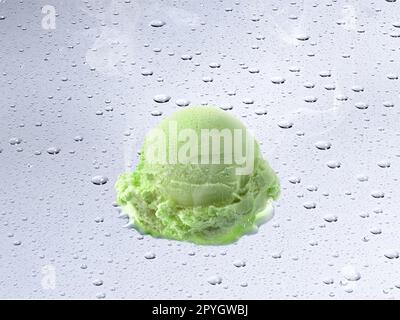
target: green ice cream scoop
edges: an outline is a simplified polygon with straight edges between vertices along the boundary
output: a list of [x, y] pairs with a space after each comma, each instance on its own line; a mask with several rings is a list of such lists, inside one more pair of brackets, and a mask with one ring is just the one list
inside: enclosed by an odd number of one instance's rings
[[118, 192], [117, 201], [138, 229], [153, 236], [192, 242], [200, 244], [225, 244], [235, 241], [241, 236], [254, 230], [263, 218], [271, 212], [272, 208], [271, 202], [279, 196], [280, 190], [279, 181], [275, 173], [261, 155], [259, 145], [239, 120], [219, 108], [209, 107], [192, 107], [178, 111], [162, 121], [158, 127], [153, 130], [146, 136], [139, 163], [135, 171], [122, 174], [115, 185]]

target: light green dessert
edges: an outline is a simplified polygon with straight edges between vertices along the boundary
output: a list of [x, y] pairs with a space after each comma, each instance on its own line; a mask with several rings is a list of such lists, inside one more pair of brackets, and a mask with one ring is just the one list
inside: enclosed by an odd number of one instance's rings
[[221, 109], [212, 107], [193, 107], [180, 110], [164, 120], [151, 132], [146, 136], [139, 163], [135, 171], [122, 174], [115, 185], [118, 192], [117, 202], [129, 216], [137, 229], [152, 236], [193, 242], [199, 244], [224, 244], [233, 242], [243, 235], [256, 229], [259, 223], [272, 212], [272, 200], [277, 199], [280, 192], [280, 183], [275, 173], [261, 155], [259, 145], [240, 121]]

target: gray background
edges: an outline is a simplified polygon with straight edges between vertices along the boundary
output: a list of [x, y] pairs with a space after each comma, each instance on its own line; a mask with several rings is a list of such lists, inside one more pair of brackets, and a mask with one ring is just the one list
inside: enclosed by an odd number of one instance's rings
[[[0, 0], [0, 298], [278, 298], [320, 298], [325, 299], [400, 298], [400, 259], [396, 259], [400, 250], [399, 189], [400, 161], [399, 87], [400, 59], [400, 3], [384, 1], [234, 1], [148, 1], [140, 0], [91, 1], [38, 1]], [[133, 168], [145, 133], [167, 115], [180, 108], [175, 102], [187, 98], [191, 105], [210, 104], [232, 109], [227, 111], [241, 118], [261, 143], [264, 154], [281, 179], [282, 195], [276, 205], [274, 218], [260, 228], [259, 232], [228, 246], [202, 246], [142, 236], [135, 230], [122, 227], [127, 223], [115, 206], [114, 184], [119, 174]], [[43, 29], [41, 7], [48, 4], [56, 7], [56, 29]], [[166, 94], [172, 97], [168, 103], [158, 104], [152, 100], [156, 94]], [[98, 174], [110, 179], [103, 185], [95, 185], [90, 180]], [[330, 150], [320, 150], [314, 145], [320, 141], [332, 143]], [[153, 20], [165, 21], [165, 25], [159, 28], [150, 26]], [[270, 80], [275, 77], [284, 77], [285, 83], [275, 84]], [[48, 154], [49, 148], [60, 148], [59, 154]], [[215, 277], [221, 277], [221, 284], [210, 284]], [[211, 63], [219, 63], [221, 68], [210, 68]], [[246, 261], [244, 268], [234, 265]], [[155, 259], [146, 259], [151, 252]], [[212, 76], [213, 82], [203, 82]]]

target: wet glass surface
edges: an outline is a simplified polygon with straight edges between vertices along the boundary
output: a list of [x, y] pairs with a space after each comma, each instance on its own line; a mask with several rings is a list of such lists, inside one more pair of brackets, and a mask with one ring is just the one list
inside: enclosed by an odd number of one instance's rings
[[[143, 1], [126, 0], [104, 1], [56, 1], [0, 0], [0, 298], [167, 298], [252, 298], [400, 298], [399, 259], [400, 98], [400, 1]], [[218, 106], [240, 118], [251, 130], [261, 144], [263, 153], [282, 181], [282, 195], [275, 205], [275, 216], [255, 233], [227, 246], [204, 246], [153, 238], [123, 227], [128, 222], [115, 205], [114, 184], [120, 173], [134, 168], [144, 135], [163, 118], [178, 109], [205, 104]]]

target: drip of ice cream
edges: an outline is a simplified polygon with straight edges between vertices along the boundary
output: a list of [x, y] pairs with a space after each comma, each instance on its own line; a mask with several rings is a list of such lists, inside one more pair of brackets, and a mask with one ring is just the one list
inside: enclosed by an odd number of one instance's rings
[[243, 235], [254, 230], [263, 219], [272, 212], [272, 200], [277, 199], [280, 192], [280, 183], [275, 173], [261, 155], [259, 145], [240, 121], [221, 109], [212, 107], [193, 107], [178, 111], [162, 121], [158, 127], [153, 130], [146, 136], [139, 163], [135, 171], [122, 174], [115, 185], [118, 193], [117, 202], [129, 216], [137, 229], [152, 236], [192, 242], [200, 244], [224, 244], [234, 242]]

